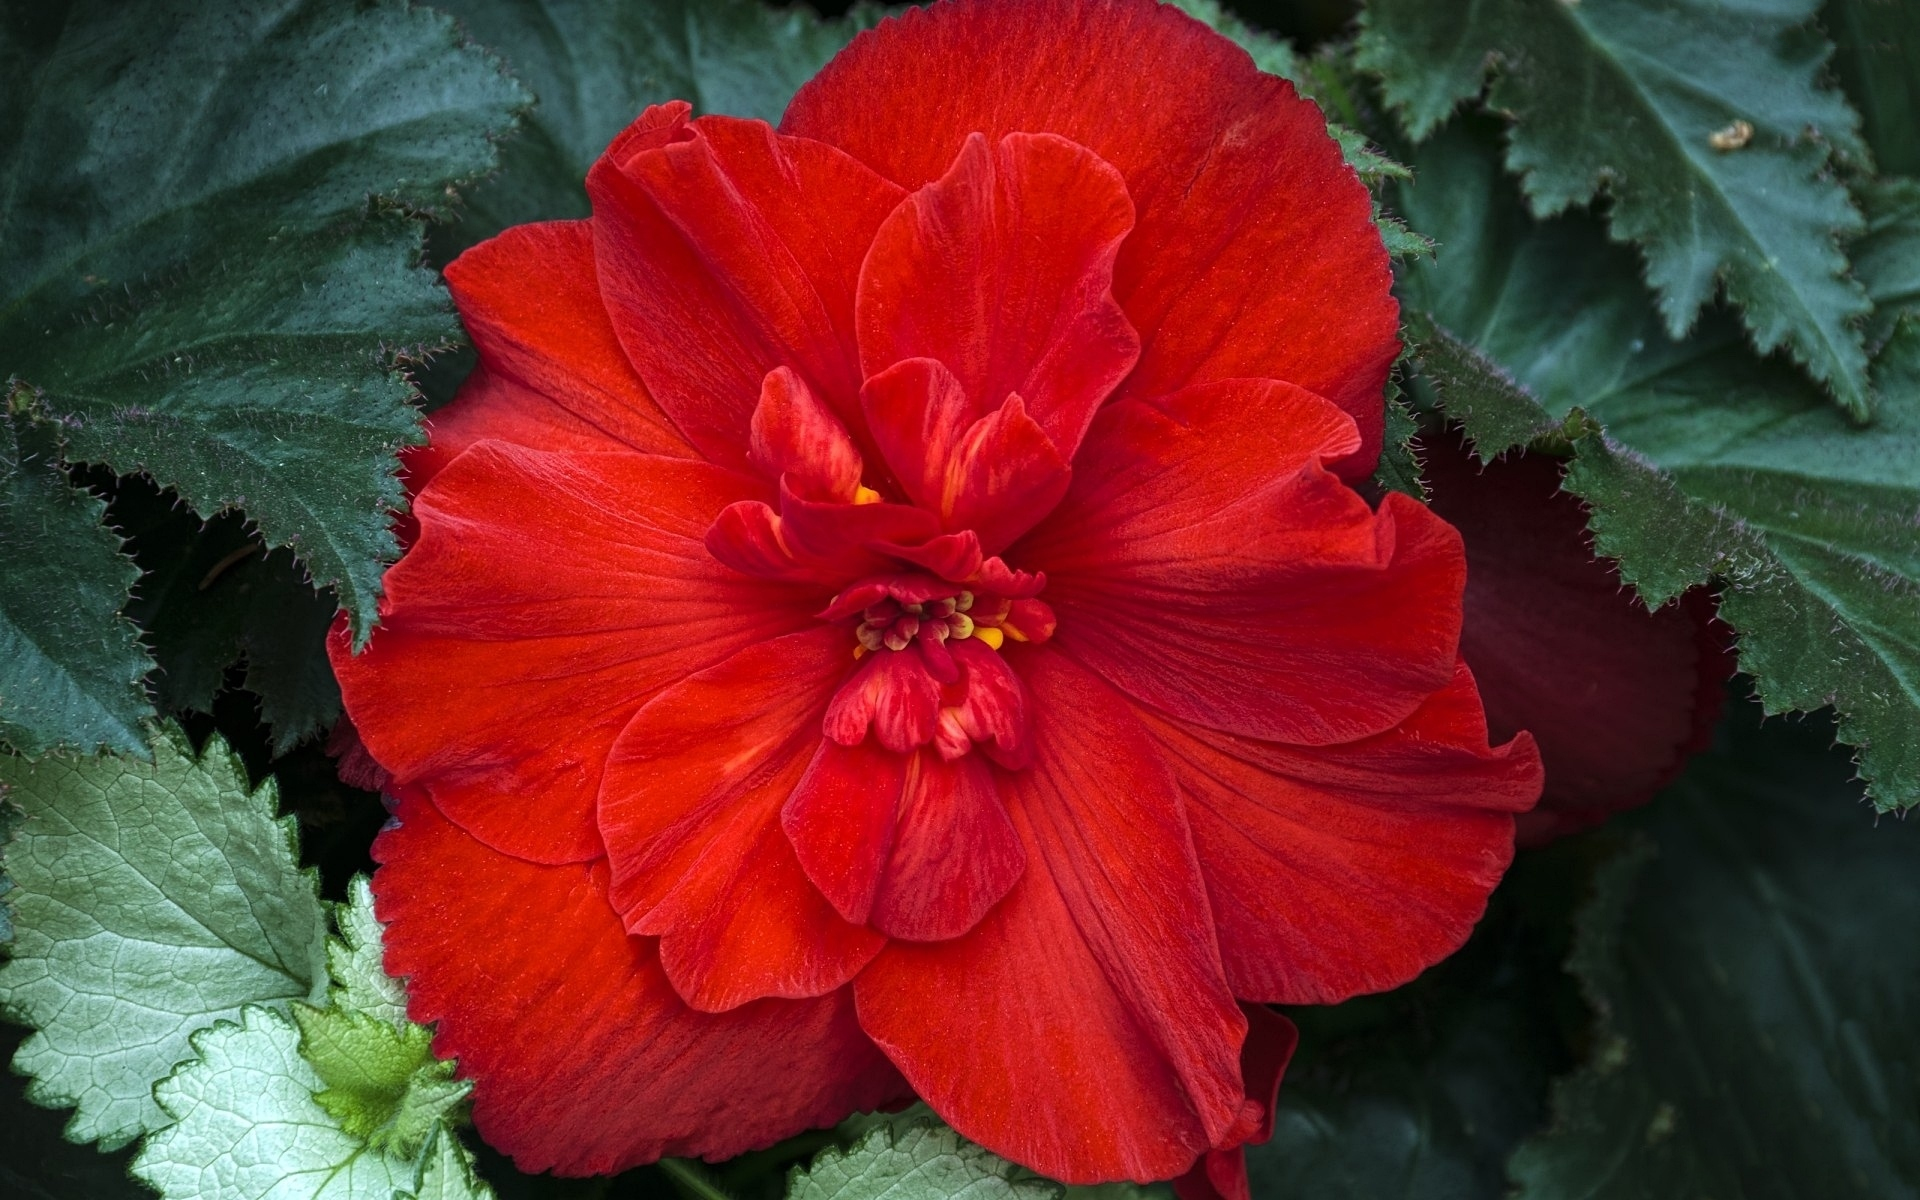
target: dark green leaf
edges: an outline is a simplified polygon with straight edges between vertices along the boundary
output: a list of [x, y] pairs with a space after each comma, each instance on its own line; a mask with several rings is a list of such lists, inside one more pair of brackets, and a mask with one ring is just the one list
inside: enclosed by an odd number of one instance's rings
[[1724, 742], [1651, 806], [1621, 823], [1645, 838], [1602, 872], [1596, 896], [1580, 918], [1572, 966], [1599, 1018], [1589, 1063], [1554, 1087], [1555, 1125], [1517, 1152], [1511, 1170], [1525, 1200], [1697, 1197], [1797, 1200], [1808, 1197], [1890, 1200], [1920, 1195], [1920, 1043], [1913, 1036], [1920, 1013], [1920, 890], [1914, 887], [1920, 832], [1911, 822], [1873, 819], [1821, 726], [1760, 729], [1750, 707], [1723, 732]]
[[[1653, 606], [1713, 577], [1722, 583], [1721, 615], [1738, 630], [1740, 659], [1771, 711], [1837, 707], [1841, 739], [1861, 748], [1861, 772], [1884, 811], [1920, 803], [1920, 323], [1905, 318], [1875, 360], [1886, 400], [1872, 427], [1855, 428], [1796, 375], [1750, 357], [1730, 321], [1712, 321], [1686, 342], [1670, 342], [1636, 286], [1631, 265], [1583, 219], [1534, 225], [1507, 194], [1485, 141], [1456, 130], [1426, 146], [1413, 162], [1419, 183], [1403, 197], [1409, 215], [1442, 242], [1440, 259], [1408, 269], [1403, 287], [1424, 371], [1485, 455], [1544, 437], [1562, 451], [1578, 450], [1567, 485], [1590, 503], [1597, 546]], [[1876, 297], [1894, 284], [1869, 276]]]
[[0, 235], [0, 371], [29, 383], [65, 424], [69, 456], [151, 476], [205, 515], [242, 508], [270, 546], [291, 546], [321, 586], [336, 587], [362, 637], [372, 626], [381, 566], [396, 553], [387, 513], [401, 502], [395, 451], [417, 437], [417, 419], [394, 363], [450, 344], [458, 332], [435, 276], [419, 267], [421, 228], [401, 211], [445, 208], [453, 185], [493, 165], [493, 136], [508, 127], [524, 96], [484, 53], [458, 45], [450, 18], [394, 1], [352, 6], [317, 0], [263, 0], [217, 5], [165, 0], [139, 6], [75, 0], [9, 7], [0, 21], [0, 183], [9, 199]]
[[1833, 67], [1862, 116], [1865, 135], [1880, 171], [1920, 177], [1920, 73], [1916, 73], [1916, 62], [1920, 62], [1920, 7], [1907, 0], [1827, 0], [1820, 15], [1838, 45]]
[[1859, 420], [1873, 409], [1866, 355], [1856, 323], [1870, 306], [1837, 243], [1861, 230], [1861, 217], [1827, 167], [1833, 155], [1863, 158], [1857, 117], [1841, 93], [1820, 83], [1821, 66], [1831, 49], [1811, 25], [1817, 0], [1491, 0], [1377, 0], [1368, 6], [1360, 60], [1381, 76], [1385, 95], [1417, 139], [1427, 135], [1496, 68], [1487, 106], [1513, 118], [1506, 154], [1536, 215], [1549, 216], [1589, 202], [1605, 188], [1612, 236], [1640, 244], [1669, 335], [1682, 336], [1719, 288], [1740, 308], [1753, 342], [1764, 352], [1784, 345]]
[[265, 551], [258, 537], [236, 513], [203, 522], [176, 499], [136, 478], [121, 482], [110, 510], [143, 572], [128, 614], [146, 631], [160, 668], [155, 680], [156, 698], [164, 710], [210, 712], [231, 668], [244, 660], [243, 686], [258, 698], [260, 713], [272, 730], [271, 749], [276, 756], [333, 724], [340, 712], [340, 695], [325, 652], [325, 640], [338, 606], [330, 591], [315, 592], [288, 550]]
[[87, 752], [103, 747], [134, 754], [147, 753], [140, 723], [155, 713], [141, 682], [154, 662], [139, 641], [135, 627], [119, 615], [138, 572], [121, 550], [122, 540], [100, 524], [106, 507], [100, 499], [71, 484], [59, 467], [59, 446], [50, 428], [24, 412], [0, 412], [0, 573], [0, 740], [22, 753], [37, 755], [61, 747]]
[[1578, 1002], [1560, 966], [1566, 948], [1558, 931], [1573, 903], [1578, 866], [1558, 848], [1519, 860], [1468, 945], [1407, 987], [1329, 1007], [1288, 1010], [1301, 1029], [1301, 1043], [1282, 1086], [1273, 1139], [1247, 1151], [1252, 1193], [1260, 1200], [1458, 1200], [1498, 1197], [1510, 1149], [1545, 1121], [1549, 1080], [1570, 1062], [1556, 1014]]
[[502, 148], [500, 173], [474, 192], [466, 212], [435, 249], [443, 258], [508, 226], [531, 221], [587, 216], [584, 176], [612, 138], [649, 105], [685, 99], [698, 110], [777, 122], [791, 94], [858, 32], [878, 20], [878, 8], [860, 3], [847, 17], [822, 20], [803, 7], [775, 9], [753, 0], [655, 0], [645, 3], [594, 3], [587, 0], [445, 0], [439, 6], [457, 17], [470, 37], [496, 51], [539, 100], [519, 135]]

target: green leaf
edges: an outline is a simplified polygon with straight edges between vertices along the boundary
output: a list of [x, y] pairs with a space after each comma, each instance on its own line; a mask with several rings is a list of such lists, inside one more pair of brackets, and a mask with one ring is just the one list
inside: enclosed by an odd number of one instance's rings
[[1382, 490], [1398, 491], [1425, 502], [1427, 494], [1415, 443], [1420, 432], [1420, 427], [1397, 383], [1390, 380], [1386, 406], [1385, 438], [1382, 454], [1373, 476], [1373, 483]]
[[366, 1015], [398, 1027], [407, 1024], [405, 992], [399, 982], [385, 973], [383, 962], [383, 929], [374, 914], [374, 903], [369, 880], [364, 876], [356, 876], [349, 884], [349, 903], [331, 906], [340, 937], [328, 940], [326, 951], [328, 968], [333, 984], [330, 998], [337, 1007]]
[[787, 1200], [1061, 1200], [1062, 1185], [1034, 1177], [1030, 1172], [970, 1142], [929, 1114], [920, 1120], [884, 1123], [868, 1131], [849, 1149], [830, 1148], [819, 1154], [808, 1168], [794, 1170], [787, 1191]]
[[236, 513], [204, 523], [173, 496], [136, 477], [119, 482], [109, 518], [126, 536], [143, 576], [127, 612], [148, 634], [160, 669], [153, 683], [157, 701], [167, 712], [211, 712], [234, 664], [244, 662], [243, 686], [258, 698], [260, 713], [272, 731], [270, 747], [275, 757], [334, 724], [341, 710], [339, 691], [324, 646], [338, 606], [331, 592], [315, 592], [290, 551], [267, 549]]
[[879, 8], [860, 3], [845, 17], [823, 20], [802, 6], [776, 9], [753, 0], [657, 0], [649, 3], [556, 5], [536, 0], [444, 0], [439, 6], [456, 16], [469, 36], [499, 53], [539, 100], [519, 135], [503, 146], [499, 173], [473, 193], [466, 211], [435, 250], [442, 259], [511, 225], [537, 220], [585, 217], [589, 211], [584, 185], [586, 173], [614, 136], [651, 104], [686, 99], [699, 111], [777, 121], [792, 94], [856, 34], [879, 20]]
[[[1670, 341], [1634, 283], [1632, 266], [1582, 219], [1534, 225], [1506, 193], [1485, 141], [1459, 129], [1431, 142], [1413, 161], [1420, 183], [1404, 193], [1403, 206], [1444, 247], [1438, 261], [1408, 268], [1402, 288], [1423, 374], [1436, 386], [1448, 414], [1466, 425], [1483, 456], [1539, 438], [1561, 453], [1576, 452], [1566, 486], [1589, 502], [1596, 545], [1653, 606], [1691, 585], [1721, 581], [1720, 614], [1738, 631], [1740, 660], [1770, 712], [1836, 707], [1841, 739], [1860, 748], [1860, 770], [1883, 812], [1920, 804], [1920, 538], [1920, 318], [1904, 318], [1875, 361], [1887, 400], [1872, 427], [1854, 427], [1796, 375], [1752, 358], [1728, 321], [1712, 321], [1685, 342]], [[1873, 295], [1889, 295], [1890, 278], [1868, 276]]]
[[1873, 411], [1866, 355], [1857, 323], [1870, 306], [1837, 244], [1862, 229], [1861, 217], [1828, 169], [1832, 157], [1862, 158], [1857, 113], [1819, 77], [1830, 47], [1811, 25], [1817, 0], [1489, 0], [1375, 0], [1367, 7], [1359, 58], [1382, 79], [1383, 92], [1415, 138], [1424, 138], [1497, 67], [1487, 106], [1512, 118], [1505, 163], [1520, 176], [1532, 212], [1546, 217], [1589, 202], [1604, 188], [1612, 237], [1640, 245], [1669, 335], [1682, 336], [1718, 288], [1740, 309], [1754, 344], [1764, 352], [1784, 345], [1856, 420]]
[[1508, 1154], [1545, 1120], [1550, 1079], [1570, 1064], [1556, 1010], [1579, 1002], [1559, 965], [1566, 949], [1560, 931], [1576, 897], [1579, 863], [1558, 846], [1519, 858], [1466, 947], [1406, 987], [1332, 1006], [1289, 1009], [1302, 1040], [1283, 1081], [1272, 1140], [1246, 1149], [1252, 1193], [1263, 1200], [1429, 1200], [1433, 1197], [1500, 1196]]
[[301, 1032], [300, 1050], [325, 1086], [315, 1098], [344, 1132], [376, 1150], [410, 1160], [444, 1119], [456, 1118], [472, 1084], [453, 1079], [454, 1063], [433, 1058], [429, 1029], [410, 1023], [398, 1025], [366, 1014], [337, 1007], [322, 1009], [296, 1004], [292, 1015]]
[[0, 1012], [37, 1030], [14, 1059], [15, 1070], [35, 1077], [29, 1098], [48, 1107], [78, 1107], [67, 1136], [114, 1148], [169, 1121], [152, 1096], [153, 1085], [189, 1055], [189, 1034], [250, 1004], [314, 997], [324, 985], [324, 921], [311, 873], [298, 868], [292, 818], [275, 820], [276, 796], [271, 781], [250, 792], [243, 766], [216, 736], [197, 760], [180, 730], [164, 725], [155, 739], [151, 765], [120, 756], [77, 760], [0, 758], [0, 783], [27, 816], [6, 856], [18, 933], [12, 959], [0, 968]]
[[0, 786], [0, 949], [8, 946], [14, 937], [11, 906], [6, 898], [13, 888], [12, 882], [6, 873], [6, 854], [21, 817], [19, 810], [7, 802], [5, 786]]
[[453, 185], [493, 167], [493, 137], [508, 127], [525, 97], [486, 54], [459, 44], [450, 18], [395, 1], [347, 6], [316, 0], [215, 4], [165, 0], [137, 7], [95, 0], [11, 6], [0, 20], [0, 175], [8, 201], [0, 250], [0, 373], [24, 380], [64, 424], [70, 457], [152, 476], [206, 516], [243, 508], [269, 546], [291, 546], [320, 585], [336, 588], [362, 638], [371, 628], [382, 565], [397, 553], [387, 514], [402, 502], [395, 452], [419, 437], [410, 389], [395, 363], [452, 344], [458, 329], [435, 275], [419, 267], [422, 230], [404, 211], [444, 209]]
[[420, 1183], [421, 1165], [376, 1151], [339, 1128], [316, 1098], [324, 1083], [300, 1053], [298, 1029], [277, 1011], [251, 1006], [242, 1011], [239, 1024], [224, 1021], [193, 1035], [192, 1048], [197, 1056], [156, 1087], [156, 1098], [174, 1123], [149, 1137], [133, 1166], [133, 1173], [170, 1200], [392, 1200], [398, 1194], [411, 1194]]
[[1731, 724], [1719, 749], [1696, 760], [1680, 783], [1620, 824], [1642, 840], [1605, 870], [1593, 901], [1580, 917], [1571, 965], [1597, 1015], [1591, 1061], [1555, 1086], [1553, 1126], [1517, 1152], [1511, 1168], [1524, 1199], [1733, 1196], [1764, 1200], [1915, 1197], [1920, 1188], [1920, 1046], [1912, 1034], [1920, 1015], [1920, 945], [1911, 934], [1920, 919], [1920, 890], [1913, 886], [1920, 832], [1911, 822], [1872, 820], [1820, 725], [1761, 729], [1750, 710]]
[[141, 682], [153, 663], [133, 626], [118, 615], [139, 572], [122, 551], [122, 539], [101, 525], [105, 503], [69, 482], [59, 467], [59, 446], [48, 427], [22, 411], [0, 412], [0, 564], [0, 723], [0, 741], [25, 754], [39, 755], [61, 747], [90, 753], [98, 748], [145, 754], [141, 723], [155, 715]]
[[1822, 9], [1822, 23], [1832, 32], [1837, 46], [1832, 66], [1862, 115], [1864, 133], [1880, 171], [1920, 177], [1920, 77], [1916, 77], [1914, 63], [1920, 60], [1920, 9], [1907, 0], [1827, 0]]
[[[126, 1174], [133, 1153], [126, 1150], [108, 1154], [66, 1141], [60, 1134], [66, 1115], [34, 1106], [23, 1096], [25, 1080], [0, 1070], [0, 1194], [11, 1200], [153, 1200], [152, 1193]], [[0, 1058], [10, 1057], [23, 1032], [15, 1027], [0, 1028]]]
[[435, 1136], [423, 1159], [420, 1180], [409, 1200], [493, 1200], [494, 1192], [477, 1177], [471, 1157], [452, 1134], [443, 1130]]

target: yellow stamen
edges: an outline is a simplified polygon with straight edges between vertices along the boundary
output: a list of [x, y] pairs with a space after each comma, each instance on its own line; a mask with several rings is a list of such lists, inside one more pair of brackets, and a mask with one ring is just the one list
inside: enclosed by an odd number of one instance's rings
[[857, 661], [861, 659], [868, 651], [864, 645], [855, 645], [853, 652], [853, 658]]
[[1024, 643], [1031, 640], [1021, 632], [1017, 627], [1011, 626], [1002, 626], [1006, 636], [1015, 641]]
[[1001, 650], [1006, 635], [1000, 627], [994, 627], [976, 626], [973, 631], [973, 637], [977, 640], [982, 641], [995, 651]]
[[863, 485], [857, 487], [853, 502], [857, 505], [864, 505], [882, 502], [882, 496], [876, 491]]

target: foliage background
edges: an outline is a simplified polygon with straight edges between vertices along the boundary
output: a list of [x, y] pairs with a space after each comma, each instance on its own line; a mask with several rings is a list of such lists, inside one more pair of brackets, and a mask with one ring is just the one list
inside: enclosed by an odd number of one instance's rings
[[[774, 119], [791, 91], [880, 9], [773, 9], [748, 0], [447, 0], [430, 8], [391, 2], [0, 2], [0, 734], [1, 809], [0, 1002], [17, 1077], [0, 1080], [0, 1191], [49, 1200], [152, 1195], [128, 1167], [172, 1197], [685, 1196], [1046, 1200], [1060, 1189], [991, 1158], [919, 1113], [843, 1125], [713, 1169], [675, 1162], [593, 1182], [524, 1178], [460, 1127], [460, 1090], [393, 1006], [368, 918], [343, 907], [384, 809], [336, 777], [324, 743], [340, 705], [320, 644], [338, 607], [364, 637], [394, 544], [385, 513], [401, 498], [395, 455], [472, 364], [434, 271], [466, 245], [520, 221], [585, 214], [581, 177], [608, 138], [645, 104], [679, 95], [705, 110]], [[1249, 1154], [1255, 1197], [1920, 1197], [1920, 833], [1901, 814], [1920, 800], [1920, 83], [1920, 6], [1892, 0], [1373, 0], [1362, 15], [1338, 0], [1187, 5], [1320, 100], [1385, 207], [1411, 343], [1399, 429], [1463, 425], [1484, 457], [1518, 446], [1565, 457], [1601, 550], [1651, 605], [1709, 583], [1738, 635], [1742, 672], [1716, 745], [1648, 809], [1519, 859], [1470, 945], [1405, 989], [1292, 1015], [1303, 1031], [1272, 1142]], [[198, 832], [208, 848], [187, 859], [278, 916], [191, 915], [204, 946], [162, 918], [190, 888], [141, 855]], [[139, 956], [205, 952], [210, 985], [159, 998]], [[223, 1138], [287, 1132], [255, 1175], [213, 1170]], [[284, 970], [252, 981], [215, 968], [258, 938]], [[143, 1059], [120, 1036], [132, 1011], [166, 1012]], [[1417, 457], [1400, 448], [1382, 482], [1417, 491]]]

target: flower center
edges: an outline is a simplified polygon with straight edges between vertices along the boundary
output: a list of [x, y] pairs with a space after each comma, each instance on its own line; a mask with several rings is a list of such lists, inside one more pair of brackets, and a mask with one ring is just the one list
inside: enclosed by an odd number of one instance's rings
[[995, 651], [1001, 648], [1006, 635], [997, 622], [1004, 620], [1011, 607], [1010, 602], [1000, 601], [990, 619], [994, 624], [979, 623], [971, 614], [977, 598], [971, 591], [963, 590], [954, 595], [926, 602], [902, 603], [889, 597], [865, 608], [855, 634], [859, 645], [856, 656], [881, 650], [903, 651], [913, 644], [918, 637], [941, 643], [976, 638]]

